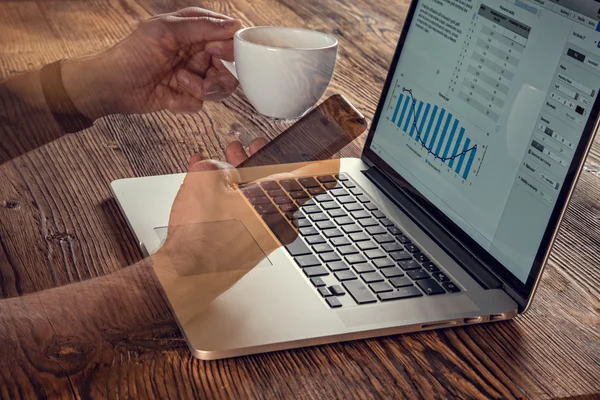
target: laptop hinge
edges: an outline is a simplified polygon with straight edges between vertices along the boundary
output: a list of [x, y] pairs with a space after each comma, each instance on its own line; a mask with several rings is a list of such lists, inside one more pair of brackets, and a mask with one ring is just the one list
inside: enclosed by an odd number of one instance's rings
[[376, 166], [372, 166], [362, 173], [372, 182], [393, 202], [439, 245], [444, 250], [472, 277], [485, 289], [491, 289], [500, 288], [504, 286], [502, 282], [491, 273], [484, 264], [475, 257], [467, 250], [451, 235], [442, 227], [424, 210], [416, 204], [407, 193], [395, 184], [383, 173]]

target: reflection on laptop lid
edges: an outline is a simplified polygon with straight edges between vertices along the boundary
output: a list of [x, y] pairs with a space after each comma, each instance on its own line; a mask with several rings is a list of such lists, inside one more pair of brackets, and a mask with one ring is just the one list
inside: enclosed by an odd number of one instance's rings
[[394, 178], [399, 178], [419, 195], [419, 199], [434, 206], [441, 215], [439, 221], [525, 299], [531, 295], [561, 216], [591, 141], [598, 112], [598, 89], [600, 85], [600, 41], [598, 3], [592, 0], [516, 0], [423, 0], [413, 2], [367, 143], [364, 155]]

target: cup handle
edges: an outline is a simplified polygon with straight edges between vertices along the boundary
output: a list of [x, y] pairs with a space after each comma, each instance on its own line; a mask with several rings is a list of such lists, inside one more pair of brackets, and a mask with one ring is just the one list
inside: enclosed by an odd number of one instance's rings
[[236, 68], [235, 62], [232, 62], [221, 60], [222, 63], [229, 72], [238, 80], [239, 80], [237, 73]]

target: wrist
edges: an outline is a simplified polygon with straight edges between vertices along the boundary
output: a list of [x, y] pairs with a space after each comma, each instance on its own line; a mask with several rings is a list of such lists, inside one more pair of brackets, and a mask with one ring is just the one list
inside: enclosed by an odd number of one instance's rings
[[62, 62], [61, 71], [64, 87], [71, 100], [79, 112], [93, 121], [102, 117], [118, 112], [116, 101], [117, 91], [112, 87], [110, 79], [106, 74], [107, 69], [103, 65], [103, 56], [100, 54], [80, 58], [68, 59]]

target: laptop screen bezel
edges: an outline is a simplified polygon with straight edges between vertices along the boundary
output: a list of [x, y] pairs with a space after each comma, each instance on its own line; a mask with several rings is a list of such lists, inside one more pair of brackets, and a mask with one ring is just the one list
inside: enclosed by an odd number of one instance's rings
[[563, 185], [556, 202], [528, 277], [525, 283], [520, 280], [501, 263], [440, 210], [382, 159], [370, 148], [385, 104], [409, 29], [412, 23], [417, 6], [420, 0], [413, 0], [410, 5], [388, 73], [377, 108], [373, 118], [361, 157], [368, 165], [376, 166], [392, 183], [405, 192], [440, 226], [444, 229], [463, 247], [476, 257], [486, 268], [494, 273], [506, 285], [510, 287], [515, 294], [521, 298], [520, 304], [526, 304], [532, 295], [550, 249], [561, 219], [586, 156], [592, 143], [598, 121], [600, 105], [600, 96], [596, 99], [572, 161]]

